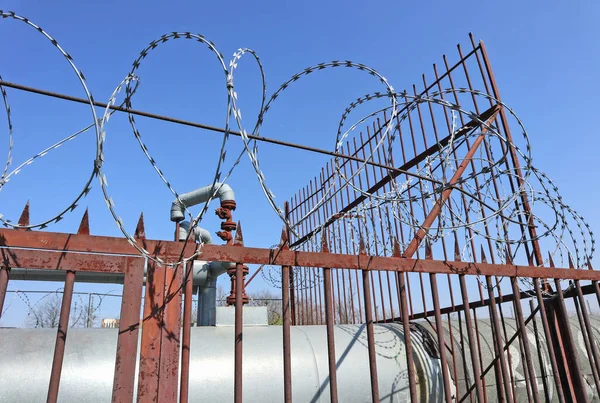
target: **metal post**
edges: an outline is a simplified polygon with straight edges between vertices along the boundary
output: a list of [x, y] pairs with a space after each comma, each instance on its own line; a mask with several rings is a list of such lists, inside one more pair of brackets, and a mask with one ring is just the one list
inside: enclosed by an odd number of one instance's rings
[[236, 286], [235, 311], [235, 356], [234, 379], [234, 401], [237, 403], [242, 403], [242, 380], [243, 340], [243, 263], [236, 263], [236, 270], [235, 274]]
[[72, 299], [75, 276], [75, 271], [67, 271], [66, 276], [62, 301], [58, 328], [55, 346], [47, 399], [47, 403], [55, 403], [57, 400], [65, 348]]

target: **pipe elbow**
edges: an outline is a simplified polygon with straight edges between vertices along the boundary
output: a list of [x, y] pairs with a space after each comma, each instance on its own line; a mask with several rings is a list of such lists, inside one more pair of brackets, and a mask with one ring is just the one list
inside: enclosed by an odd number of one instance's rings
[[209, 264], [209, 277], [217, 279], [216, 278], [219, 276], [223, 274], [228, 270], [231, 268], [235, 267], [235, 263], [227, 262], [211, 261]]
[[170, 217], [171, 221], [176, 222], [184, 220], [184, 216], [185, 208], [199, 204], [208, 201], [212, 195], [215, 188], [217, 189], [215, 196], [219, 198], [222, 206], [226, 205], [235, 209], [235, 195], [231, 187], [224, 183], [216, 183], [213, 185], [209, 185], [181, 195], [179, 198], [174, 200], [171, 207]]
[[[201, 243], [208, 244], [212, 243], [212, 237], [209, 231], [203, 228], [196, 226], [194, 230], [194, 240]], [[179, 225], [179, 232], [178, 237], [179, 241], [185, 241], [188, 236], [190, 225], [190, 221], [182, 221]]]

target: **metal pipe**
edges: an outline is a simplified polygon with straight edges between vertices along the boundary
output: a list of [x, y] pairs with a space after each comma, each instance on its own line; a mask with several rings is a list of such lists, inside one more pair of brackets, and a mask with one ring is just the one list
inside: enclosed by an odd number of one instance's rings
[[233, 191], [229, 185], [217, 182], [213, 185], [209, 185], [181, 195], [173, 201], [171, 209], [170, 219], [175, 222], [182, 221], [184, 217], [185, 208], [206, 202], [212, 197], [218, 197], [222, 203], [225, 202], [233, 202], [233, 206], [235, 206], [235, 196]]
[[[212, 237], [209, 231], [203, 228], [196, 226], [194, 230], [194, 240], [199, 243], [208, 244], [212, 243]], [[177, 241], [186, 241], [188, 238], [188, 234], [190, 225], [190, 221], [182, 221], [177, 223]]]
[[[63, 402], [105, 402], [110, 400], [118, 329], [70, 329], [59, 398]], [[13, 402], [37, 402], [45, 398], [52, 353], [50, 346], [56, 330], [46, 329], [0, 329], [0, 374], [0, 401]], [[190, 377], [189, 396], [195, 399], [207, 397], [209, 401], [230, 402], [234, 399], [233, 380], [234, 343], [235, 331], [233, 326], [218, 327], [200, 327], [191, 329], [191, 344], [202, 347], [210, 339], [210, 348], [195, 348], [190, 351]], [[284, 391], [282, 339], [282, 326], [246, 326], [244, 330], [244, 401], [281, 402]], [[294, 380], [293, 399], [299, 402], [329, 401], [328, 364], [325, 326], [296, 326], [290, 328], [291, 344], [291, 373]], [[372, 396], [367, 362], [368, 356], [364, 325], [334, 326], [336, 350], [342, 353], [337, 362], [339, 402], [370, 401]], [[375, 325], [375, 348], [379, 374], [379, 393], [382, 401], [407, 401], [408, 393], [405, 362], [394, 357], [404, 351], [402, 327], [396, 324]], [[416, 337], [413, 347], [416, 353], [415, 365], [423, 377], [419, 378], [419, 402], [438, 402], [442, 392], [440, 359], [431, 355], [424, 342]], [[136, 401], [139, 395], [128, 401]]]

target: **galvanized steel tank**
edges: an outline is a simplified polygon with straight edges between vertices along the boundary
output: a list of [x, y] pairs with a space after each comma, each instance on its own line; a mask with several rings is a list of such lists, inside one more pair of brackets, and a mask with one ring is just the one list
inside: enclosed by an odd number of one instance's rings
[[[111, 398], [117, 337], [117, 329], [69, 329], [59, 393], [59, 402], [107, 402]], [[46, 397], [56, 333], [56, 329], [0, 329], [0, 401], [15, 402], [27, 402], [44, 401]], [[233, 401], [234, 331], [233, 327], [192, 327], [189, 401], [199, 400], [221, 402]], [[282, 326], [244, 327], [243, 394], [246, 402], [281, 402], [283, 398]], [[328, 361], [325, 326], [293, 326], [291, 330], [293, 400], [299, 402], [329, 402]], [[339, 400], [343, 402], [369, 402], [371, 398], [366, 329], [364, 325], [340, 325], [335, 327], [336, 357]], [[402, 326], [396, 324], [374, 325], [380, 398], [386, 402], [404, 402], [409, 400], [408, 377]], [[424, 342], [428, 334], [416, 331], [412, 335], [419, 396], [422, 402], [443, 402], [443, 386], [440, 360], [430, 341]]]
[[[535, 325], [532, 320], [527, 326], [528, 341], [532, 357], [540, 400], [547, 402], [559, 402], [554, 377], [541, 321], [538, 314]], [[459, 318], [455, 317], [451, 320], [452, 330], [452, 341], [455, 349], [458, 396], [462, 397], [466, 391], [474, 382], [466, 325], [463, 317], [459, 326]], [[570, 317], [571, 331], [575, 340], [581, 370], [585, 379], [588, 398], [590, 402], [600, 402], [600, 398], [595, 387], [590, 361], [592, 357], [588, 357], [580, 325], [575, 312]], [[515, 401], [530, 401], [526, 390], [525, 373], [526, 369], [523, 364], [521, 357], [519, 340], [515, 339], [507, 350], [510, 355], [510, 366], [506, 352], [507, 365], [513, 373], [515, 396]], [[490, 319], [481, 319], [477, 320], [477, 329], [473, 331], [480, 344], [472, 348], [481, 348], [483, 366], [482, 371], [490, 364], [495, 356]], [[491, 369], [485, 377], [485, 391], [488, 402], [498, 402], [497, 390], [502, 385], [497, 385], [494, 369]], [[452, 377], [455, 378], [450, 347], [451, 332], [447, 320], [444, 320], [446, 351]], [[600, 316], [590, 316], [595, 342], [600, 352]], [[505, 317], [504, 322], [506, 333], [510, 339], [517, 331], [518, 325], [515, 320]], [[428, 325], [427, 329], [435, 337], [432, 327]], [[461, 344], [461, 329], [464, 343]], [[503, 334], [503, 340], [507, 342]]]

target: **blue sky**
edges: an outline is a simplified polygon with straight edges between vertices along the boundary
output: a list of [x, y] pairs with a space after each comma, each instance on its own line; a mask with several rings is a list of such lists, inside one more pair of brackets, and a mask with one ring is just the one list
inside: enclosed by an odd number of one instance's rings
[[[397, 89], [409, 87], [445, 53], [454, 55], [457, 43], [468, 45], [468, 31], [486, 44], [503, 100], [519, 114], [530, 134], [535, 165], [554, 179], [567, 203], [581, 213], [596, 231], [600, 226], [598, 208], [598, 139], [597, 120], [600, 61], [599, 3], [595, 2], [394, 2], [156, 2], [78, 1], [36, 2], [4, 1], [2, 7], [29, 18], [55, 37], [87, 77], [89, 87], [96, 99], [104, 102], [131, 68], [131, 63], [149, 42], [171, 31], [192, 31], [210, 38], [227, 59], [240, 47], [255, 49], [264, 64], [269, 94], [296, 72], [316, 63], [337, 59], [358, 61], [379, 70]], [[150, 55], [140, 69], [141, 88], [132, 105], [136, 108], [223, 127], [225, 117], [226, 95], [221, 69], [206, 48], [190, 42], [164, 45]], [[359, 95], [382, 89], [373, 79], [354, 73], [337, 71], [310, 78], [286, 92], [268, 114], [261, 135], [332, 150], [338, 121], [346, 105]], [[140, 212], [144, 212], [149, 238], [170, 239], [173, 228], [167, 217], [172, 195], [159, 181], [133, 139], [125, 116], [115, 117], [108, 126], [106, 165], [109, 188], [127, 228], [133, 230]], [[27, 199], [32, 203], [32, 222], [48, 218], [71, 201], [90, 174], [94, 152], [94, 143], [90, 132], [24, 170], [0, 192], [0, 213], [15, 221]], [[139, 128], [151, 152], [178, 191], [183, 192], [210, 183], [221, 140], [220, 135], [139, 118]], [[36, 31], [16, 21], [0, 20], [3, 54], [0, 73], [5, 80], [83, 97], [83, 93], [72, 71], [54, 48]], [[15, 133], [15, 164], [92, 122], [88, 107], [8, 90]], [[229, 182], [236, 192], [239, 206], [234, 216], [242, 222], [247, 245], [267, 247], [277, 243], [282, 225], [265, 200], [245, 155]], [[280, 205], [317, 173], [326, 158], [264, 145], [260, 151], [261, 165]], [[249, 58], [242, 61], [235, 80], [247, 128], [252, 128], [260, 99], [259, 71]], [[99, 235], [120, 235], [110, 218], [95, 180], [93, 190], [82, 205], [90, 208], [92, 232]], [[84, 209], [80, 208], [49, 230], [74, 232]], [[219, 221], [210, 214], [202, 225], [213, 232], [218, 230]], [[241, 151], [239, 139], [230, 140], [229, 159]], [[0, 156], [4, 157], [7, 144], [0, 142]], [[0, 128], [5, 131], [5, 118], [0, 116]], [[252, 285], [258, 288], [265, 286], [259, 281]]]

